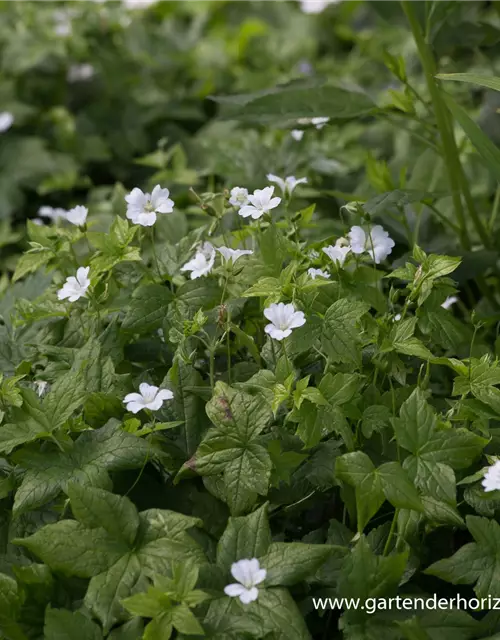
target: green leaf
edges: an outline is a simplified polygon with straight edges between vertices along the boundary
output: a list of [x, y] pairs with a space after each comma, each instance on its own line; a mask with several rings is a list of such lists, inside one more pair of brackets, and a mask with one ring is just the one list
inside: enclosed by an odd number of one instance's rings
[[484, 76], [473, 73], [453, 73], [451, 74], [439, 74], [435, 77], [441, 80], [447, 80], [463, 82], [475, 84], [495, 90], [500, 91], [500, 78], [492, 76]]
[[200, 308], [206, 310], [211, 309], [220, 303], [222, 292], [216, 281], [202, 278], [185, 282], [178, 290], [176, 296], [176, 300], [186, 304], [190, 312], [194, 313]]
[[142, 573], [142, 568], [139, 559], [135, 553], [131, 552], [124, 555], [107, 570], [91, 578], [85, 596], [85, 604], [88, 608], [101, 623], [106, 633], [118, 621], [123, 620], [126, 616], [121, 601], [131, 593], [141, 587], [145, 587], [145, 578]]
[[170, 612], [169, 612], [155, 618], [147, 625], [143, 636], [143, 640], [167, 640], [171, 637], [172, 629], [172, 620]]
[[217, 563], [224, 571], [229, 571], [231, 564], [245, 558], [263, 557], [272, 542], [267, 513], [268, 507], [267, 503], [249, 515], [242, 517], [233, 517], [229, 518], [227, 526], [218, 543], [217, 550]]
[[36, 271], [41, 267], [45, 265], [54, 257], [54, 253], [48, 249], [43, 249], [23, 253], [17, 262], [15, 271], [12, 280], [14, 283], [23, 278], [27, 275]]
[[172, 621], [174, 628], [181, 633], [189, 635], [204, 635], [203, 629], [193, 613], [191, 611], [185, 604], [181, 604], [173, 609], [172, 614]]
[[449, 110], [460, 125], [471, 142], [485, 162], [486, 166], [498, 181], [500, 178], [500, 150], [475, 122], [471, 119], [467, 113], [449, 94], [442, 92], [442, 96]]
[[215, 388], [213, 397], [206, 407], [207, 414], [216, 427], [210, 429], [195, 453], [194, 469], [202, 475], [211, 475], [223, 473], [226, 490], [226, 498], [233, 515], [238, 515], [248, 504], [249, 497], [254, 493], [263, 495], [267, 493], [272, 464], [268, 451], [264, 446], [256, 441], [259, 435], [271, 418], [271, 410], [269, 405], [261, 395], [253, 396], [231, 387], [219, 381]]
[[[388, 556], [378, 556], [373, 553], [365, 537], [361, 536], [355, 547], [343, 562], [338, 585], [337, 592], [340, 597], [360, 599], [361, 603], [365, 602], [367, 598], [375, 598], [386, 597], [394, 594], [406, 568], [408, 553], [393, 554]], [[367, 614], [361, 607], [357, 610], [349, 610], [343, 615], [348, 619], [364, 618]]]
[[17, 619], [24, 599], [22, 591], [19, 588], [18, 584], [15, 579], [3, 573], [0, 573], [0, 629], [2, 626], [2, 622], [9, 621], [13, 621]]
[[277, 640], [310, 640], [310, 635], [302, 615], [287, 589], [271, 588], [262, 592], [258, 600], [247, 606], [240, 605], [240, 616], [252, 615], [254, 626], [253, 633], [257, 632], [261, 638], [270, 633]]
[[121, 327], [126, 331], [139, 334], [150, 333], [160, 328], [167, 314], [168, 308], [174, 297], [170, 289], [165, 286], [157, 284], [150, 284], [141, 286], [135, 290], [128, 310]]
[[418, 357], [425, 360], [429, 360], [433, 358], [433, 355], [418, 338], [414, 337], [408, 339], [404, 342], [397, 342], [393, 343], [393, 346], [396, 351], [405, 355], [414, 356]]
[[192, 456], [200, 442], [209, 424], [204, 408], [204, 403], [201, 398], [190, 389], [202, 386], [202, 378], [199, 372], [192, 366], [176, 361], [168, 373], [168, 381], [175, 397], [167, 409], [172, 412], [172, 417], [182, 422], [180, 442], [183, 450], [187, 456]]
[[410, 482], [406, 473], [398, 462], [389, 462], [382, 465], [376, 470], [376, 474], [380, 477], [382, 489], [387, 500], [396, 508], [413, 509], [419, 511], [423, 509], [421, 500], [415, 488]]
[[111, 536], [117, 539], [123, 539], [128, 545], [132, 545], [135, 540], [139, 523], [139, 519], [136, 508], [128, 498], [116, 495], [104, 490], [83, 485], [69, 484], [67, 494], [70, 499], [72, 511], [77, 520], [90, 528], [101, 527], [107, 531]]
[[167, 601], [162, 590], [151, 585], [146, 592], [137, 593], [123, 600], [122, 603], [126, 610], [135, 616], [139, 616], [153, 618], [160, 615], [166, 608]]
[[336, 477], [355, 488], [358, 532], [361, 532], [369, 521], [377, 512], [384, 502], [385, 498], [380, 478], [375, 472], [375, 468], [369, 457], [362, 452], [358, 451], [357, 452], [349, 453], [337, 458], [335, 470]]
[[318, 387], [324, 398], [332, 405], [342, 405], [351, 401], [356, 393], [361, 390], [363, 378], [358, 374], [352, 374], [338, 373], [334, 375], [327, 373], [321, 380]]
[[264, 556], [260, 560], [261, 566], [267, 570], [265, 583], [266, 588], [272, 586], [290, 586], [312, 577], [328, 558], [334, 549], [331, 545], [273, 542]]
[[206, 406], [207, 415], [215, 426], [221, 429], [227, 430], [241, 438], [242, 442], [248, 442], [260, 434], [271, 418], [271, 413], [267, 404], [258, 396], [253, 396], [230, 387], [222, 382], [217, 382], [212, 399]]
[[86, 344], [76, 353], [72, 367], [67, 374], [59, 377], [44, 400], [43, 409], [46, 414], [52, 416], [52, 428], [54, 429], [61, 425], [78, 409], [82, 406], [88, 394], [98, 391], [109, 391], [105, 386], [110, 373], [109, 366], [101, 358], [101, 346], [96, 338], [90, 338]]
[[453, 556], [436, 562], [426, 569], [425, 573], [436, 576], [453, 584], [476, 584], [475, 591], [479, 598], [490, 596], [494, 598], [500, 597], [500, 526], [496, 521], [476, 516], [467, 516], [466, 521], [467, 526], [475, 541], [460, 548]]
[[333, 362], [347, 362], [359, 366], [361, 362], [361, 350], [359, 346], [359, 330], [355, 328], [357, 323], [364, 314], [370, 309], [366, 303], [350, 299], [341, 299], [336, 302], [327, 310], [324, 320], [322, 339], [322, 345], [326, 353]]
[[402, 405], [400, 411], [400, 417], [393, 419], [393, 424], [398, 444], [415, 455], [418, 455], [420, 450], [429, 440], [435, 429], [436, 421], [433, 409], [426, 401], [425, 396], [421, 389], [417, 388], [412, 393], [408, 399]]
[[300, 118], [327, 117], [337, 120], [343, 120], [355, 118], [371, 113], [375, 108], [374, 104], [366, 94], [347, 90], [331, 86], [310, 86], [310, 82], [304, 86], [292, 83], [252, 94], [229, 96], [221, 96], [212, 98], [222, 105], [219, 118], [226, 120], [236, 120], [261, 124], [276, 123], [281, 123], [285, 120], [296, 120]]
[[108, 482], [108, 471], [141, 467], [148, 454], [148, 445], [140, 439], [125, 432], [115, 425], [111, 423], [95, 431], [88, 431], [81, 434], [71, 450], [66, 453], [54, 451], [44, 453], [32, 451], [19, 454], [18, 460], [26, 472], [15, 495], [14, 512], [18, 514], [38, 507], [55, 498], [71, 482], [106, 486]]
[[40, 558], [54, 570], [81, 577], [91, 577], [108, 569], [128, 551], [126, 543], [114, 539], [102, 528], [90, 529], [78, 522], [71, 520], [64, 520], [53, 524], [44, 526], [31, 536], [23, 539], [13, 539], [14, 543], [25, 547]]
[[89, 618], [77, 611], [72, 612], [65, 609], [53, 609], [49, 607], [46, 612], [44, 630], [44, 638], [47, 640], [102, 640], [103, 635], [98, 625]]

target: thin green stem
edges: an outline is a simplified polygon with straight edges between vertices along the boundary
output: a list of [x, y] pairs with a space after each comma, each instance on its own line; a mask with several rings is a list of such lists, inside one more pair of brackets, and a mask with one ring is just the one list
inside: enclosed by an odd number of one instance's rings
[[500, 186], [498, 186], [496, 190], [495, 195], [491, 216], [489, 222], [488, 227], [490, 234], [493, 230], [494, 226], [497, 216], [500, 202]]
[[150, 226], [151, 232], [151, 242], [152, 248], [153, 258], [155, 265], [156, 270], [161, 281], [163, 280], [162, 274], [160, 269], [158, 260], [156, 252], [154, 226], [152, 226], [151, 228]]
[[383, 552], [383, 556], [386, 556], [388, 553], [390, 548], [390, 544], [392, 540], [397, 523], [398, 513], [399, 515], [399, 511], [400, 510], [396, 509], [395, 510], [389, 533], [386, 542]]
[[436, 64], [431, 49], [426, 41], [415, 9], [414, 2], [407, 0], [402, 0], [401, 4], [410, 26], [417, 48], [425, 76], [432, 102], [437, 125], [440, 134], [442, 150], [451, 190], [455, 213], [460, 231], [460, 241], [464, 249], [471, 249], [471, 243], [468, 235], [464, 208], [461, 195], [463, 193], [469, 214], [475, 229], [485, 246], [490, 246], [490, 239], [484, 225], [477, 213], [461, 163], [447, 107], [442, 99], [439, 87], [435, 78], [437, 71]]

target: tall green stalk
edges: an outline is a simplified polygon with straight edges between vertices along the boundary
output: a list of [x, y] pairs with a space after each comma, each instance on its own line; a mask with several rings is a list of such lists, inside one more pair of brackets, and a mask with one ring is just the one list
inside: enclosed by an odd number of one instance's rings
[[462, 198], [463, 193], [468, 212], [474, 227], [485, 247], [490, 246], [490, 238], [484, 225], [477, 212], [460, 160], [459, 152], [457, 147], [449, 114], [446, 106], [441, 96], [439, 87], [435, 78], [437, 71], [435, 59], [422, 31], [421, 26], [415, 11], [415, 3], [408, 0], [402, 0], [401, 4], [410, 26], [417, 48], [431, 98], [437, 125], [441, 140], [441, 146], [450, 184], [455, 212], [460, 232], [460, 242], [465, 249], [470, 249], [471, 245], [467, 230], [465, 213]]

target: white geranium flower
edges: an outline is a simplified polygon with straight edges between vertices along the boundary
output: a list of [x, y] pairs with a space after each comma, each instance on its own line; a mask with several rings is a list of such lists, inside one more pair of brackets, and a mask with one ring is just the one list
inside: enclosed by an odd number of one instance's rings
[[14, 117], [12, 113], [8, 112], [0, 112], [0, 133], [6, 132], [12, 125], [14, 121]]
[[264, 310], [264, 315], [271, 323], [265, 326], [265, 331], [270, 337], [280, 341], [291, 335], [292, 329], [297, 328], [305, 324], [306, 320], [303, 311], [296, 311], [293, 304], [274, 303]]
[[293, 176], [288, 176], [284, 179], [272, 174], [267, 174], [267, 179], [271, 182], [273, 182], [278, 185], [282, 192], [284, 196], [292, 194], [297, 185], [303, 183], [307, 183], [307, 178], [302, 178], [298, 179]]
[[259, 559], [253, 558], [251, 559], [243, 559], [231, 565], [231, 574], [238, 582], [227, 585], [224, 589], [225, 594], [231, 597], [238, 597], [243, 604], [248, 604], [258, 599], [258, 591], [257, 586], [265, 580], [267, 573], [266, 569], [261, 569]]
[[335, 246], [331, 245], [322, 248], [323, 251], [332, 261], [337, 263], [341, 268], [345, 261], [348, 254], [351, 250], [350, 246], [344, 244], [345, 240], [344, 238], [339, 238], [336, 242]]
[[57, 295], [59, 300], [69, 299], [70, 302], [74, 302], [81, 298], [86, 296], [86, 293], [90, 285], [90, 281], [88, 277], [90, 267], [81, 267], [77, 270], [76, 277], [71, 276], [67, 278], [65, 283], [62, 288], [58, 291]]
[[53, 221], [56, 221], [60, 219], [66, 219], [67, 215], [67, 211], [62, 208], [54, 208], [50, 206], [41, 206], [38, 211], [38, 215], [43, 218], [48, 218]]
[[229, 203], [234, 206], [240, 208], [245, 205], [249, 202], [248, 196], [249, 196], [247, 188], [235, 187], [231, 189]]
[[336, 4], [342, 0], [300, 0], [301, 9], [303, 13], [312, 14], [317, 14], [322, 12], [325, 8], [331, 4]]
[[77, 206], [68, 211], [66, 215], [67, 220], [71, 223], [77, 226], [84, 226], [86, 222], [88, 211], [87, 207], [81, 205], [77, 205]]
[[147, 383], [141, 383], [139, 386], [140, 393], [131, 393], [125, 396], [123, 402], [126, 403], [126, 410], [135, 414], [144, 409], [148, 409], [152, 411], [158, 411], [162, 406], [164, 401], [173, 399], [174, 396], [171, 390], [165, 389], [160, 389]]
[[187, 262], [180, 270], [183, 271], [191, 271], [191, 279], [195, 279], [207, 275], [212, 270], [215, 260], [216, 253], [214, 248], [210, 243], [206, 242], [202, 246], [196, 253], [194, 258]]
[[366, 232], [361, 226], [353, 226], [348, 235], [350, 239], [350, 245], [351, 251], [355, 254], [361, 254], [366, 251], [372, 258], [377, 265], [391, 253], [395, 243], [381, 225], [376, 225]]
[[45, 393], [48, 385], [47, 381], [40, 380], [36, 380], [35, 379], [34, 384], [36, 387], [36, 392], [38, 396], [38, 397], [42, 397]]
[[308, 273], [313, 280], [317, 277], [319, 276], [328, 279], [330, 278], [330, 274], [327, 272], [321, 269], [313, 268], [308, 268]]
[[274, 192], [274, 187], [269, 186], [263, 189], [256, 189], [253, 194], [248, 195], [249, 204], [243, 206], [239, 211], [239, 215], [246, 218], [250, 216], [254, 219], [258, 219], [271, 210], [277, 207], [281, 203], [281, 198], [277, 197], [272, 197]]
[[86, 63], [81, 64], [75, 64], [70, 66], [67, 73], [67, 80], [70, 82], [74, 82], [85, 81], [91, 79], [95, 74], [95, 69], [92, 64]]
[[500, 460], [497, 460], [493, 465], [489, 467], [484, 476], [482, 482], [485, 492], [500, 490]]
[[57, 10], [54, 14], [54, 30], [56, 35], [64, 37], [72, 35], [72, 29], [71, 16], [69, 12], [64, 10]]
[[446, 298], [444, 302], [441, 305], [442, 308], [447, 310], [448, 309], [460, 299], [458, 297], [453, 295]]
[[215, 249], [223, 256], [224, 261], [228, 262], [230, 261], [234, 264], [239, 258], [245, 255], [252, 255], [254, 251], [250, 250], [242, 250], [238, 249], [234, 250], [228, 247], [223, 246]]
[[291, 137], [296, 141], [301, 141], [304, 135], [304, 130], [298, 129], [292, 129], [290, 133]]
[[145, 193], [140, 189], [136, 187], [125, 198], [127, 205], [126, 217], [134, 223], [143, 226], [153, 226], [157, 219], [157, 214], [165, 214], [173, 212], [174, 202], [169, 197], [170, 193], [167, 188], [161, 188], [160, 185], [156, 185], [151, 194]]

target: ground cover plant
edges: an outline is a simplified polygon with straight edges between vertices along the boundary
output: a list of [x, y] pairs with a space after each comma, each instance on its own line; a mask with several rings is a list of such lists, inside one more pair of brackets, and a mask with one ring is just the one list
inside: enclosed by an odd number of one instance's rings
[[[155, 143], [166, 117], [155, 114], [150, 142], [121, 154], [105, 136], [115, 157], [103, 181], [91, 180], [85, 188], [53, 189], [16, 187], [19, 198], [37, 202], [3, 266], [0, 315], [0, 631], [8, 639], [154, 640], [166, 638], [407, 640], [492, 639], [499, 637], [498, 509], [500, 504], [498, 223], [500, 156], [496, 143], [498, 8], [480, 3], [347, 3], [321, 3], [324, 14], [302, 14], [296, 3], [271, 3], [269, 22], [307, 24], [317, 35], [334, 23], [334, 43], [314, 51], [317, 73], [289, 77], [284, 69], [248, 76], [232, 89], [213, 96], [202, 126], [179, 140]], [[139, 15], [133, 29], [158, 32], [227, 10], [265, 15], [264, 3], [205, 3], [190, 10], [162, 2]], [[113, 5], [80, 9], [121, 31], [124, 11]], [[448, 599], [443, 608], [418, 605], [432, 595]], [[9, 8], [24, 19], [38, 8]], [[405, 608], [387, 605], [395, 597], [407, 598]], [[219, 17], [212, 24], [224, 30], [232, 22]], [[4, 117], [5, 141], [15, 125]], [[342, 81], [330, 75], [343, 64]], [[192, 47], [206, 51], [203, 37]], [[330, 607], [327, 599], [348, 599]], [[341, 64], [330, 55], [338, 47]]]

